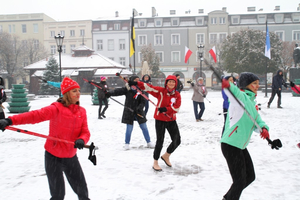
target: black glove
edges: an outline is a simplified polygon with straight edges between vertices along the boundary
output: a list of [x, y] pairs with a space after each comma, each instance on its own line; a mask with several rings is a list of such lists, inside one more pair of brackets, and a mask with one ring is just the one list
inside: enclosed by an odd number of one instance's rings
[[120, 73], [116, 73], [116, 76], [120, 76]]
[[191, 81], [187, 81], [187, 83], [191, 83]]
[[192, 86], [194, 86], [194, 83], [191, 83]]
[[159, 112], [162, 112], [160, 113], [165, 112], [167, 111], [167, 108], [165, 107], [160, 107], [162, 108], [158, 108]]
[[290, 82], [290, 86], [293, 87], [296, 85], [291, 81]]
[[41, 80], [45, 83], [47, 83], [47, 80], [43, 79]]
[[111, 96], [110, 92], [106, 92], [105, 95], [106, 98], [109, 98]]
[[128, 81], [129, 86], [137, 85], [137, 82], [133, 81]]
[[84, 141], [81, 139], [77, 139], [75, 142], [74, 148], [83, 149], [84, 145]]
[[203, 95], [204, 99], [206, 96], [207, 95]]
[[0, 128], [3, 132], [4, 131], [6, 126], [12, 125], [12, 120], [9, 118], [4, 118], [6, 119], [1, 119], [0, 122]]

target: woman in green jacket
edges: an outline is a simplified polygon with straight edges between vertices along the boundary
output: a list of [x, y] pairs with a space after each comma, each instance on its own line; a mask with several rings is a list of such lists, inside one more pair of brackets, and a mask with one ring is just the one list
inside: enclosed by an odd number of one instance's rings
[[[245, 111], [245, 108], [252, 117], [263, 130], [260, 134], [263, 139], [269, 138], [268, 127], [261, 118], [256, 108], [256, 104], [255, 100], [259, 86], [259, 78], [254, 74], [249, 72], [245, 72], [240, 74], [239, 84], [240, 88], [231, 83], [223, 79], [222, 84], [222, 88], [228, 88], [224, 91], [228, 97], [230, 102], [224, 132], [220, 142], [221, 142], [221, 146], [222, 152], [227, 162], [233, 182], [228, 192], [224, 195], [223, 200], [238, 200], [243, 190], [255, 180], [255, 172], [251, 157], [247, 149], [247, 146], [250, 140], [253, 130], [257, 128]], [[235, 100], [238, 99], [244, 106], [244, 108]]]

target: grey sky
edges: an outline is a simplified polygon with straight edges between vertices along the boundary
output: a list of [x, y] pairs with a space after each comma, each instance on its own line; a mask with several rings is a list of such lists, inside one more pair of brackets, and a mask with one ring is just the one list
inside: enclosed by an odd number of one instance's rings
[[132, 10], [134, 7], [139, 13], [143, 13], [143, 16], [151, 16], [151, 8], [155, 6], [158, 16], [163, 16], [168, 15], [170, 10], [176, 10], [176, 14], [180, 15], [184, 15], [185, 11], [190, 10], [192, 14], [197, 14], [198, 9], [204, 9], [204, 12], [207, 13], [216, 10], [220, 10], [224, 7], [227, 7], [227, 13], [243, 13], [247, 11], [247, 7], [256, 7], [257, 12], [261, 7], [265, 11], [272, 12], [276, 6], [280, 6], [280, 11], [297, 11], [297, 7], [299, 6], [300, 0], [271, 0], [254, 0], [250, 1], [232, 0], [227, 1], [223, 0], [211, 0], [207, 1], [195, 0], [184, 0], [180, 1], [170, 0], [128, 0], [130, 1], [122, 0], [89, 0], [85, 1], [79, 0], [74, 0], [70, 1], [66, 0], [6, 0], [1, 2], [0, 10], [0, 14], [11, 14], [34, 13], [44, 13], [56, 20], [61, 21], [84, 19], [94, 19], [102, 17], [114, 16], [116, 11], [118, 11], [120, 16], [124, 16], [128, 17], [131, 16]]

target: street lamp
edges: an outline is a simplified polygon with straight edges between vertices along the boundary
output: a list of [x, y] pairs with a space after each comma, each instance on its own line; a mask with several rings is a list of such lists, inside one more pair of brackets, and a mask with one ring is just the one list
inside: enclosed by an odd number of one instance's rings
[[197, 46], [198, 50], [198, 54], [200, 62], [200, 72], [199, 77], [203, 76], [202, 75], [202, 65], [203, 57], [204, 45], [200, 44], [198, 45]]
[[57, 46], [57, 50], [59, 53], [59, 58], [60, 74], [60, 82], [62, 82], [61, 73], [62, 69], [61, 71], [61, 57], [62, 47], [64, 36], [61, 36], [59, 33], [58, 36], [54, 36], [54, 37], [56, 41]]

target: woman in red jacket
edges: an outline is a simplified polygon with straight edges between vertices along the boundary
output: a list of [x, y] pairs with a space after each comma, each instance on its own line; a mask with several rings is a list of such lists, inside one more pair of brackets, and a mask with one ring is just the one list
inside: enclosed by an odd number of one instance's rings
[[67, 77], [63, 79], [61, 86], [61, 91], [63, 96], [49, 106], [36, 110], [25, 113], [14, 115], [8, 118], [0, 120], [0, 129], [4, 130], [7, 125], [32, 124], [50, 120], [49, 136], [70, 141], [74, 141], [75, 145], [70, 144], [47, 139], [45, 145], [45, 168], [48, 180], [51, 195], [51, 199], [64, 199], [65, 193], [65, 187], [64, 183], [63, 172], [67, 178], [70, 185], [80, 200], [88, 200], [88, 191], [86, 181], [81, 167], [76, 154], [77, 148], [81, 150], [88, 141], [90, 137], [90, 133], [88, 129], [86, 111], [83, 107], [79, 106], [80, 90], [78, 83]]
[[[181, 139], [180, 134], [176, 120], [176, 113], [178, 112], [181, 105], [181, 97], [180, 92], [176, 91], [177, 83], [177, 78], [173, 75], [169, 75], [165, 81], [165, 87], [154, 86], [140, 81], [137, 84], [141, 89], [147, 92], [156, 98], [157, 98], [157, 107], [154, 114], [157, 140], [156, 143], [153, 156], [154, 160], [153, 169], [156, 171], [162, 171], [161, 167], [158, 165], [158, 161], [163, 145], [165, 133], [165, 129], [169, 132], [172, 142], [168, 147], [166, 152], [160, 157], [165, 163], [168, 167], [172, 167], [169, 157], [181, 143]], [[134, 82], [130, 82], [128, 83], [134, 85]]]

